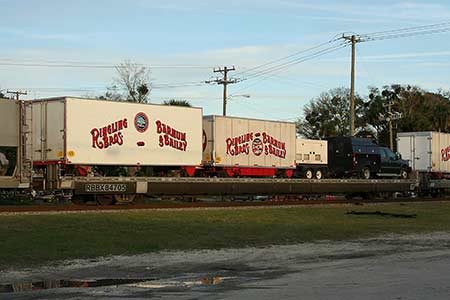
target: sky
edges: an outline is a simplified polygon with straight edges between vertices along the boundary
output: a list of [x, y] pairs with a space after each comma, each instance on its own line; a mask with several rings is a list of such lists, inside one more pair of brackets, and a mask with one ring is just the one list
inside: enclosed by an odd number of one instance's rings
[[[66, 96], [94, 97], [104, 94], [107, 87], [112, 85], [116, 72], [113, 66], [128, 60], [150, 68], [152, 89], [150, 99], [153, 104], [173, 98], [187, 100], [195, 106], [203, 107], [204, 114], [222, 114], [222, 85], [204, 84], [206, 80], [214, 79], [219, 74], [213, 72], [214, 68], [234, 66], [236, 70], [228, 74], [240, 82], [228, 86], [227, 115], [276, 120], [293, 121], [301, 117], [303, 106], [316, 97], [332, 88], [350, 86], [351, 47], [336, 48], [346, 43], [339, 36], [355, 34], [370, 37], [372, 33], [448, 22], [450, 27], [450, 0], [414, 1], [354, 1], [234, 0], [224, 1], [138, 0], [57, 1], [43, 0], [0, 0], [1, 9], [0, 28], [0, 90], [22, 90], [28, 93], [23, 99]], [[416, 85], [429, 91], [450, 90], [450, 31], [440, 33], [373, 41], [367, 40], [356, 45], [356, 93], [367, 96], [369, 86], [380, 87], [394, 83]], [[330, 49], [311, 59], [311, 52]], [[278, 68], [267, 73], [261, 73], [269, 67]]]

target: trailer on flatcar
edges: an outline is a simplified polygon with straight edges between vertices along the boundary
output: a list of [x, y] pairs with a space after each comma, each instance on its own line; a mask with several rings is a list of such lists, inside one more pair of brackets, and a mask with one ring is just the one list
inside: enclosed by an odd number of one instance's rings
[[418, 172], [421, 180], [420, 189], [422, 192], [429, 193], [436, 195], [450, 189], [450, 134], [438, 132], [427, 131], [423, 132], [405, 132], [397, 134], [397, 149], [404, 159], [408, 160], [412, 170]]
[[[58, 98], [26, 101], [0, 100], [0, 192], [22, 190], [32, 195], [71, 198], [74, 202], [92, 200], [102, 204], [109, 204], [115, 201], [130, 202], [138, 195], [289, 195], [301, 193], [357, 193], [405, 191], [416, 185], [414, 180], [360, 180], [336, 179], [312, 180], [283, 178], [292, 176], [298, 164], [310, 165], [321, 159], [321, 165], [326, 165], [326, 141], [310, 141], [316, 145], [309, 150], [297, 148], [294, 123], [247, 119], [214, 117], [215, 121], [210, 122], [207, 117], [203, 119], [201, 109], [105, 101], [99, 100], [62, 97]], [[217, 178], [217, 171], [224, 171], [228, 176], [246, 178]], [[197, 172], [202, 178], [187, 177]], [[299, 150], [302, 154], [301, 161], [295, 156]], [[119, 169], [126, 173], [117, 173]], [[142, 173], [146, 168], [149, 173]]]
[[204, 172], [221, 176], [236, 177], [292, 177], [295, 169], [296, 138], [295, 123], [220, 116], [203, 116], [203, 159], [202, 164]]

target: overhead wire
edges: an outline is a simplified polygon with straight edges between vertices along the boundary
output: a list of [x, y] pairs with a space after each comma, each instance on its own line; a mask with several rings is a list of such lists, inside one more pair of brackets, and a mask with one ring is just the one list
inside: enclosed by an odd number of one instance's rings
[[[45, 67], [68, 68], [111, 68], [109, 69], [121, 68], [121, 63], [111, 62], [98, 62], [86, 61], [64, 60], [51, 60], [43, 59], [21, 58], [21, 59], [6, 57], [0, 57], [0, 65], [11, 66], [26, 66]], [[214, 67], [212, 66], [201, 65], [183, 64], [175, 64], [161, 65], [140, 63], [138, 62], [133, 64], [144, 67], [151, 68], [188, 68], [209, 69]]]
[[[263, 70], [252, 74], [251, 73], [249, 77], [253, 78], [257, 78], [264, 75], [287, 69], [293, 66], [307, 61], [326, 54], [339, 50], [348, 46], [349, 45], [345, 43], [341, 43], [341, 44], [326, 48], [322, 50], [298, 58]], [[249, 78], [245, 79], [243, 80], [249, 80], [247, 79]]]
[[376, 35], [396, 34], [397, 33], [411, 31], [419, 31], [429, 30], [438, 27], [446, 27], [450, 26], [450, 22], [445, 22], [441, 23], [427, 25], [403, 28], [392, 30], [379, 31], [377, 32], [367, 33], [367, 35], [375, 36]]
[[434, 34], [441, 33], [450, 32], [450, 22], [443, 22], [445, 23], [440, 23], [421, 26], [412, 27], [404, 28], [393, 30], [389, 30], [369, 33], [357, 35], [360, 42], [366, 42], [380, 40], [392, 39], [409, 37], [416, 36]]
[[326, 54], [339, 50], [348, 46], [346, 43], [341, 43], [340, 45], [329, 47], [327, 48], [302, 57], [264, 70], [258, 73], [254, 73], [251, 77], [243, 79], [242, 81], [249, 80], [260, 79], [255, 82], [247, 86], [236, 91], [237, 92], [241, 92], [247, 89], [260, 83], [261, 82], [270, 78], [276, 74], [281, 72], [288, 68]]
[[305, 49], [296, 52], [287, 56], [276, 59], [260, 65], [255, 66], [251, 68], [235, 73], [236, 77], [238, 75], [242, 75], [250, 72], [276, 63], [282, 61], [286, 60], [299, 55], [319, 48], [332, 43], [338, 40], [337, 38], [333, 38], [333, 39], [315, 46]]

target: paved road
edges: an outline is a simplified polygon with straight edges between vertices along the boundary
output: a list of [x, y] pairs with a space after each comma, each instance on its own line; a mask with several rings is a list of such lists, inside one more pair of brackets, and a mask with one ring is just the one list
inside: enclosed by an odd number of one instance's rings
[[392, 237], [342, 243], [322, 243], [274, 247], [262, 249], [242, 249], [211, 251], [202, 251], [190, 253], [178, 252], [135, 257], [125, 257], [111, 258], [105, 261], [87, 262], [75, 266], [51, 267], [33, 271], [1, 273], [0, 280], [22, 280], [39, 277], [36, 272], [47, 278], [82, 278], [118, 278], [154, 278], [146, 282], [124, 285], [117, 285], [93, 288], [65, 288], [37, 291], [4, 294], [0, 294], [0, 299], [148, 299], [152, 298], [167, 299], [366, 299], [450, 299], [450, 234], [437, 234], [424, 236]]

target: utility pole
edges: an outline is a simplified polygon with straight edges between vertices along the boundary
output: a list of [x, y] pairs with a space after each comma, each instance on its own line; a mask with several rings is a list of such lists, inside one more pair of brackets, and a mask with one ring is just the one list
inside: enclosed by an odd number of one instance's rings
[[386, 115], [380, 114], [379, 119], [387, 121], [389, 125], [389, 132], [390, 148], [393, 152], [394, 151], [393, 146], [393, 121], [397, 120], [402, 118], [402, 113], [392, 111], [392, 106], [396, 103], [392, 100], [389, 100], [387, 103], [383, 104], [383, 107], [387, 107], [388, 109], [387, 113]]
[[355, 78], [355, 47], [356, 43], [361, 42], [361, 38], [354, 35], [348, 36], [343, 35], [342, 38], [343, 39], [351, 42], [352, 46], [352, 50], [351, 73], [351, 81], [350, 102], [350, 136], [354, 136], [355, 132], [355, 88], [354, 84]]
[[20, 100], [19, 97], [21, 95], [27, 95], [27, 92], [15, 91], [13, 91], [7, 90], [7, 93], [10, 94], [14, 94], [16, 96], [16, 100]]
[[223, 116], [226, 116], [227, 95], [227, 85], [236, 83], [239, 81], [236, 79], [231, 79], [233, 80], [228, 79], [228, 72], [232, 71], [236, 71], [234, 66], [230, 68], [225, 66], [226, 67], [215, 69], [212, 71], [215, 73], [222, 73], [223, 75], [223, 79], [215, 78], [217, 79], [213, 80], [205, 81], [205, 83], [211, 83], [222, 84], [223, 86]]

